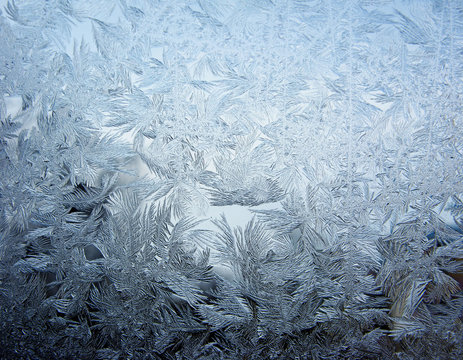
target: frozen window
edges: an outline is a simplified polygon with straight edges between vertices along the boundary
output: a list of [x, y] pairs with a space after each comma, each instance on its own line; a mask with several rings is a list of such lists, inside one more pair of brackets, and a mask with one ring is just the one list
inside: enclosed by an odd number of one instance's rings
[[457, 0], [374, 1], [268, 0], [15, 0], [0, 2], [0, 358], [181, 359], [461, 358], [463, 296], [463, 4]]

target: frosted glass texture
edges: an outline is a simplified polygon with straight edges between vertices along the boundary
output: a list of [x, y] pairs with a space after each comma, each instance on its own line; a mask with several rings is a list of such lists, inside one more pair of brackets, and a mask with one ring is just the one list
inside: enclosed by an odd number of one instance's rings
[[0, 354], [2, 358], [47, 359], [383, 359], [463, 359], [462, 289], [463, 285], [463, 106], [463, 2], [456, 0], [431, 1], [213, 0], [100, 0], [0, 1]]

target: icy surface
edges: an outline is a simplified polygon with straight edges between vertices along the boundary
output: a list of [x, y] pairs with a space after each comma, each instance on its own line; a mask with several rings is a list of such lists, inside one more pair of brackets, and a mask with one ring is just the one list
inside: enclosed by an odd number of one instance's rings
[[0, 355], [5, 358], [193, 359], [462, 358], [463, 182], [463, 5], [459, 0], [371, 1], [272, 0], [116, 1], [20, 0], [0, 2]]

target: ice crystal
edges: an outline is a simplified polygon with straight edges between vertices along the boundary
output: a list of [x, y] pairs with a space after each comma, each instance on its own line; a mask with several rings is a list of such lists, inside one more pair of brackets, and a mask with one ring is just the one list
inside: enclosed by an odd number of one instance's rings
[[[2, 358], [157, 359], [299, 359], [462, 358], [463, 216], [463, 106], [463, 5], [457, 0], [392, 1], [240, 0], [148, 1], [12, 0], [0, 2], [0, 353]], [[253, 215], [232, 225], [231, 210]]]

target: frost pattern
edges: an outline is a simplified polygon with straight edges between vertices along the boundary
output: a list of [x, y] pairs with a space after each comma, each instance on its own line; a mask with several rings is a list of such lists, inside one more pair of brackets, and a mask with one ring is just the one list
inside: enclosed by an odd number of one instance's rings
[[[463, 6], [458, 0], [372, 1], [265, 0], [119, 1], [4, 1], [0, 21], [0, 350], [2, 358], [157, 359], [365, 359], [462, 358], [463, 216]], [[226, 215], [209, 221], [209, 210], [230, 205], [249, 210], [255, 215], [244, 227], [230, 225]]]

